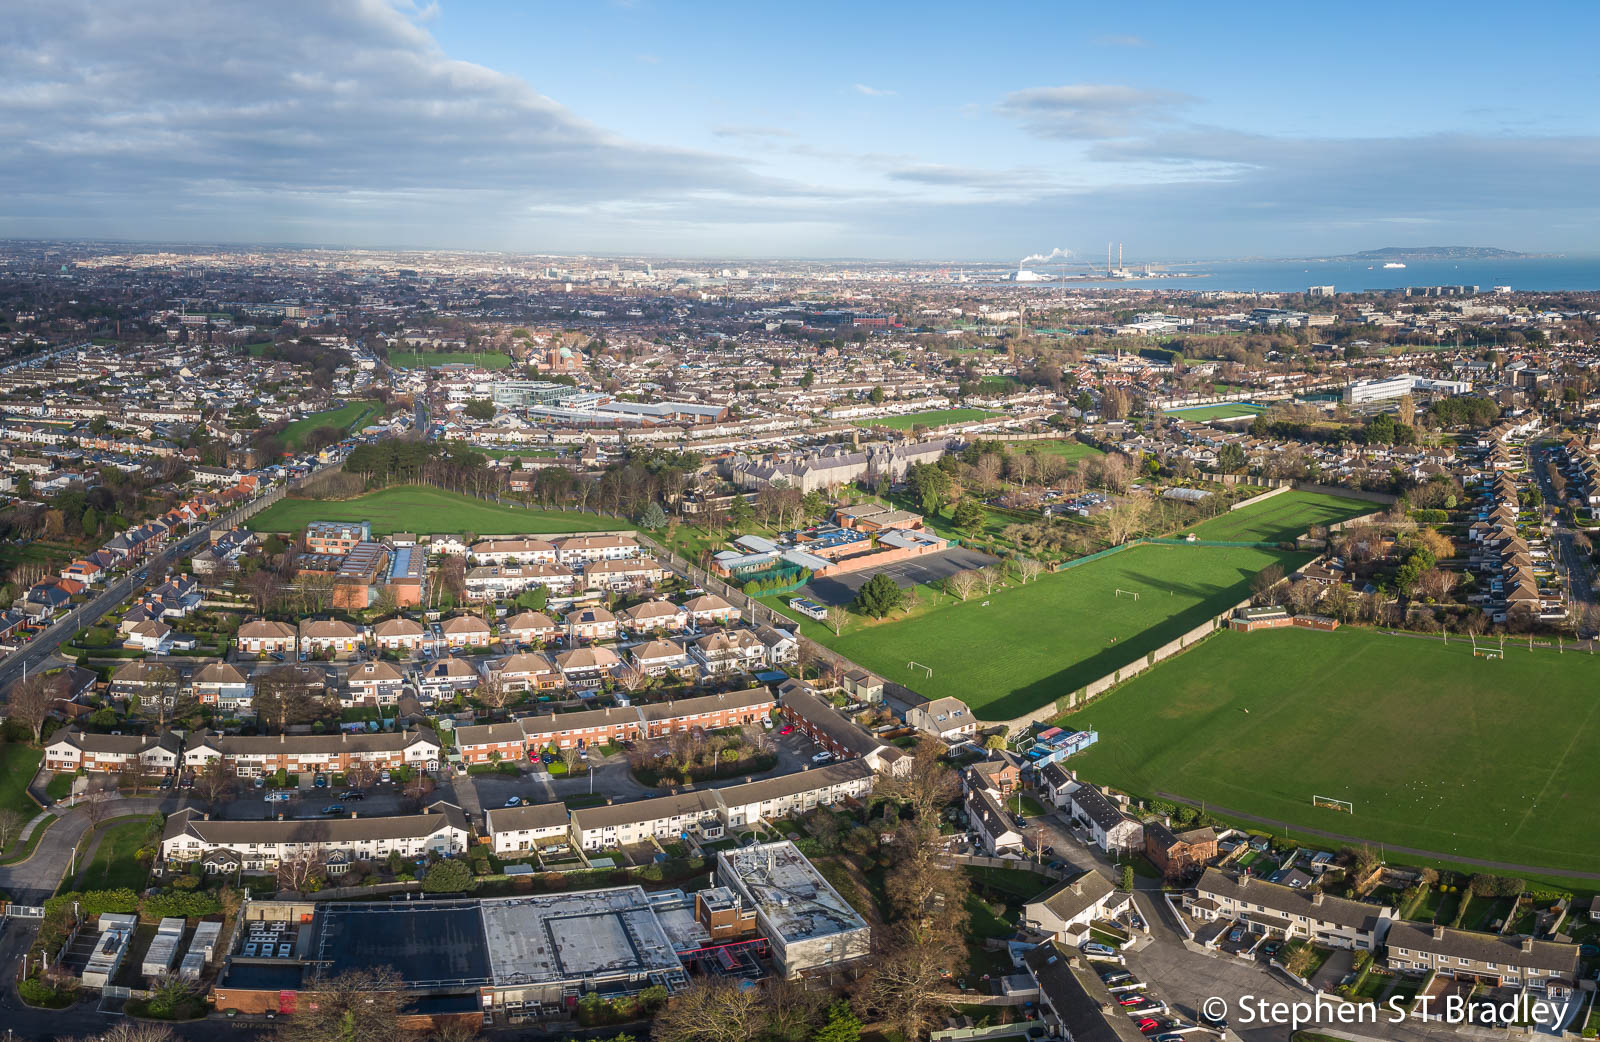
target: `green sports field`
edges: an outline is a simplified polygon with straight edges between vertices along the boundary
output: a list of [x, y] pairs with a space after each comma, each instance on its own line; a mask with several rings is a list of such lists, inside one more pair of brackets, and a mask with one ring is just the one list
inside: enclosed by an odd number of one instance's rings
[[1265, 411], [1265, 407], [1240, 403], [1232, 403], [1175, 410], [1165, 410], [1164, 414], [1175, 418], [1197, 422], [1205, 422], [1209, 420], [1257, 415]]
[[[1070, 761], [1083, 777], [1146, 796], [1164, 792], [1293, 824], [1446, 854], [1493, 859], [1540, 868], [1593, 870], [1600, 861], [1600, 831], [1593, 826], [1600, 795], [1600, 657], [1506, 644], [1503, 661], [1473, 657], [1471, 646], [1346, 628], [1330, 633], [1283, 629], [1251, 634], [1224, 632], [1152, 669], [1067, 719], [1069, 725], [1099, 730], [1099, 743]], [[1352, 801], [1354, 814], [1311, 806], [1313, 794]]]
[[454, 364], [475, 365], [488, 370], [497, 370], [509, 367], [512, 363], [511, 356], [496, 352], [394, 351], [388, 354], [388, 363], [394, 368], [422, 368]]
[[1329, 524], [1355, 517], [1383, 511], [1382, 505], [1365, 501], [1311, 492], [1291, 490], [1254, 505], [1212, 518], [1184, 531], [1201, 539], [1231, 542], [1289, 542], [1306, 533], [1311, 526]]
[[381, 416], [382, 410], [380, 403], [369, 400], [356, 400], [336, 409], [309, 415], [286, 425], [283, 434], [285, 445], [292, 449], [297, 449], [302, 439], [316, 429], [326, 426], [335, 427], [346, 433], [360, 427]]
[[908, 430], [917, 425], [935, 427], [954, 423], [994, 418], [1004, 414], [973, 408], [953, 408], [949, 409], [934, 410], [897, 416], [883, 417], [862, 421], [857, 425], [867, 427], [878, 426], [904, 430]]
[[[1208, 548], [1144, 545], [1040, 578], [1027, 586], [1006, 588], [962, 602], [943, 595], [929, 608], [929, 591], [917, 613], [876, 623], [856, 617], [839, 638], [819, 622], [803, 621], [804, 633], [860, 664], [931, 698], [953, 695], [966, 701], [983, 720], [1005, 720], [1047, 704], [1129, 664], [1249, 596], [1250, 580], [1267, 565], [1299, 566], [1307, 556], [1250, 548]], [[911, 660], [933, 669], [933, 676], [907, 666]], [[1118, 589], [1140, 593], [1139, 600], [1115, 594]]]
[[569, 511], [529, 509], [498, 504], [429, 487], [406, 486], [381, 490], [348, 500], [334, 501], [283, 499], [249, 521], [247, 526], [258, 532], [296, 532], [312, 521], [370, 521], [375, 535], [401, 531], [423, 534], [450, 534], [470, 532], [480, 535], [523, 534], [624, 530], [631, 526], [623, 519]]

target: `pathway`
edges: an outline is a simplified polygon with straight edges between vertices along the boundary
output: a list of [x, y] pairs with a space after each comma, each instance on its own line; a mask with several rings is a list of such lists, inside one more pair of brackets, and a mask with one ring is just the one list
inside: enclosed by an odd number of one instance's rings
[[[1384, 842], [1383, 849], [1387, 852], [1525, 875], [1540, 875], [1600, 881], [1600, 871], [1590, 871], [1509, 863], [1402, 846]], [[1267, 826], [1276, 830], [1288, 830], [1342, 844], [1360, 845], [1373, 843], [1370, 838], [1353, 836], [1307, 827], [1194, 800], [1165, 792], [1156, 792], [1157, 797], [1205, 810], [1219, 816]]]
[[[80, 807], [64, 812], [59, 823], [44, 832], [29, 857], [13, 864], [0, 866], [0, 891], [6, 891], [18, 904], [39, 904], [54, 893], [72, 861], [72, 852], [89, 827], [88, 816]], [[169, 813], [183, 805], [181, 798], [135, 797], [107, 801], [108, 812], [105, 821], [124, 816]]]

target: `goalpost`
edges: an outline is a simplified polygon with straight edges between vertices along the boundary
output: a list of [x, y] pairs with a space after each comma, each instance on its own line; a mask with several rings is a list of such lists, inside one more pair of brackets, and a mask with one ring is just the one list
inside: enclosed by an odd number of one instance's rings
[[1353, 815], [1353, 802], [1313, 794], [1312, 798], [1313, 806], [1324, 807], [1345, 812]]
[[929, 667], [913, 660], [914, 661], [908, 661], [907, 666], [908, 670], [921, 670], [925, 672], [927, 678], [931, 679], [933, 675], [933, 670]]
[[1135, 591], [1130, 591], [1117, 588], [1115, 591], [1115, 597], [1119, 598], [1125, 596], [1130, 597], [1137, 601], [1139, 600], [1140, 594]]

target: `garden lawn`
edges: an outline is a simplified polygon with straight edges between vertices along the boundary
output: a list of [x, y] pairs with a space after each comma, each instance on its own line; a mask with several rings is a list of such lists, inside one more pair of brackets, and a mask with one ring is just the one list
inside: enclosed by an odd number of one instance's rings
[[1292, 542], [1314, 525], [1325, 525], [1381, 511], [1383, 507], [1377, 503], [1311, 492], [1290, 490], [1259, 503], [1220, 515], [1183, 530], [1183, 534], [1193, 533], [1198, 539], [1231, 542]]
[[[1237, 811], [1281, 822], [1452, 856], [1484, 858], [1549, 870], [1592, 869], [1600, 858], [1600, 831], [1594, 830], [1592, 809], [1600, 799], [1600, 699], [1600, 656], [1506, 645], [1504, 660], [1475, 658], [1468, 642], [1442, 642], [1345, 627], [1332, 633], [1292, 629], [1252, 633], [1224, 632], [1152, 669], [1063, 721], [1066, 726], [1097, 729], [1100, 741], [1070, 762], [1082, 777], [1147, 796], [1162, 792], [1204, 802], [1220, 814]], [[1311, 806], [1313, 794], [1354, 802], [1354, 814]]]
[[282, 434], [285, 445], [292, 450], [297, 449], [302, 439], [319, 428], [329, 426], [338, 428], [341, 432], [346, 433], [365, 425], [373, 418], [381, 416], [382, 408], [380, 403], [370, 400], [356, 400], [348, 403], [337, 409], [311, 414], [287, 425]]
[[1264, 406], [1239, 403], [1231, 403], [1174, 410], [1164, 410], [1164, 414], [1185, 420], [1196, 422], [1205, 422], [1211, 420], [1256, 415], [1266, 411]]
[[[1021, 587], [1011, 586], [962, 602], [921, 589], [921, 605], [910, 614], [877, 621], [855, 614], [839, 638], [820, 622], [802, 621], [802, 632], [861, 665], [930, 698], [961, 697], [982, 720], [1006, 720], [1048, 704], [1130, 664], [1248, 597], [1251, 578], [1271, 563], [1291, 570], [1307, 557], [1256, 548], [1204, 548], [1146, 544], [1052, 574]], [[1114, 594], [1117, 589], [1140, 593], [1139, 600]], [[933, 670], [931, 678], [921, 669], [907, 667], [912, 660]]]
[[881, 417], [860, 421], [858, 425], [865, 427], [879, 426], [902, 430], [909, 430], [915, 426], [920, 425], [935, 427], [954, 423], [995, 418], [1005, 414], [986, 410], [971, 408], [951, 408], [895, 416]]
[[141, 817], [105, 825], [99, 831], [99, 844], [93, 856], [81, 870], [74, 888], [81, 891], [123, 888], [142, 890], [148, 881], [149, 871], [135, 856], [151, 827], [151, 817]]
[[1069, 439], [1058, 439], [1010, 443], [1009, 447], [1015, 452], [1026, 453], [1036, 452], [1042, 455], [1057, 456], [1071, 462], [1104, 455], [1102, 451], [1086, 444]]
[[375, 535], [399, 531], [434, 534], [471, 532], [480, 535], [613, 531], [631, 527], [624, 519], [572, 511], [531, 509], [483, 500], [430, 487], [404, 486], [368, 493], [348, 500], [330, 501], [283, 499], [249, 521], [249, 527], [258, 532], [296, 532], [312, 521], [370, 521]]
[[512, 363], [511, 356], [497, 352], [392, 351], [388, 354], [388, 363], [394, 368], [422, 368], [454, 364], [475, 365], [487, 370], [497, 370], [509, 367]]
[[11, 809], [21, 815], [24, 821], [30, 820], [40, 812], [40, 807], [27, 795], [27, 788], [36, 772], [43, 755], [42, 750], [16, 743], [0, 744], [0, 809]]

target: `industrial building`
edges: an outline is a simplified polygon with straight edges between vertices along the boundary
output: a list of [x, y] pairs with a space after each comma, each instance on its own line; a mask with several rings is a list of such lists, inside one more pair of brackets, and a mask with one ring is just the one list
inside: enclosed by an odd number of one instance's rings
[[773, 960], [782, 975], [793, 977], [870, 955], [870, 927], [791, 842], [786, 840], [718, 852], [716, 880], [756, 910], [757, 928], [770, 945]]

